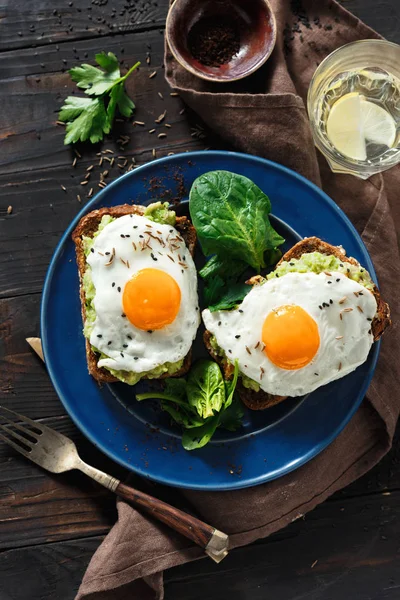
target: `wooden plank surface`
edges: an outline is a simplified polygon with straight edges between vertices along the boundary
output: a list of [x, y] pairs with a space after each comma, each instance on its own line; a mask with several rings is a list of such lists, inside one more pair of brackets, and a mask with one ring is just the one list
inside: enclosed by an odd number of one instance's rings
[[[157, 147], [157, 155], [207, 147], [219, 142], [195, 133], [196, 116], [181, 113], [181, 99], [171, 97], [163, 75], [163, 28], [168, 0], [70, 0], [9, 0], [0, 10], [0, 310], [0, 403], [43, 420], [76, 440], [85, 459], [121, 477], [125, 474], [87, 443], [69, 420], [56, 396], [44, 367], [25, 344], [25, 337], [38, 334], [40, 294], [46, 267], [62, 232], [81, 207], [75, 196], [80, 193], [84, 204], [89, 190], [79, 185], [89, 165], [95, 162], [98, 148], [84, 148], [83, 157], [72, 170], [73, 152], [62, 145], [63, 129], [54, 125], [61, 102], [74, 89], [65, 70], [103, 50], [116, 52], [127, 68], [138, 59], [144, 64], [132, 78], [128, 88], [138, 107], [135, 118], [146, 123], [145, 128], [121, 122], [105, 145], [139, 164], [152, 160], [152, 149]], [[308, 515], [272, 537], [232, 553], [218, 568], [206, 560], [174, 569], [166, 574], [166, 600], [193, 600], [207, 596], [210, 600], [228, 597], [237, 600], [276, 598], [280, 600], [307, 598], [314, 600], [394, 600], [400, 598], [399, 539], [400, 442], [398, 438], [391, 453], [372, 471]], [[5, 447], [0, 445], [0, 600], [72, 600], [89, 559], [116, 516], [114, 496], [76, 474], [54, 477], [29, 464]], [[396, 0], [343, 0], [342, 4], [393, 41], [400, 43], [400, 3]], [[171, 130], [153, 123], [166, 108]], [[129, 144], [120, 152], [117, 140], [121, 133], [130, 136]], [[109, 177], [114, 179], [122, 170], [114, 167]], [[154, 136], [165, 131], [169, 137], [161, 140]], [[147, 132], [153, 125], [158, 129], [155, 135]], [[91, 179], [97, 185], [98, 169]], [[145, 63], [149, 52], [152, 65]], [[158, 75], [148, 79], [154, 69]]]
[[5, 50], [13, 48], [36, 47], [48, 44], [60, 44], [65, 41], [86, 38], [100, 38], [105, 35], [122, 35], [130, 31], [137, 31], [143, 29], [163, 27], [167, 10], [167, 2], [154, 0], [100, 0], [84, 2], [77, 0], [13, 0], [0, 8], [1, 29], [0, 44], [0, 50]]

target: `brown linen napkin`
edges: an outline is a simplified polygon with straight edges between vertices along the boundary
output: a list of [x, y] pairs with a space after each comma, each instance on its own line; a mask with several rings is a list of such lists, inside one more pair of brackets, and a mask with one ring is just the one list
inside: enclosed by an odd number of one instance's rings
[[[396, 231], [400, 231], [400, 209], [397, 197], [400, 186], [400, 166], [364, 181], [345, 175], [332, 174], [323, 156], [318, 156], [313, 144], [304, 103], [309, 82], [318, 63], [335, 48], [354, 40], [379, 36], [332, 0], [305, 1], [270, 0], [277, 19], [278, 39], [272, 58], [258, 73], [244, 81], [220, 87], [195, 78], [181, 68], [166, 49], [166, 75], [169, 82], [206, 123], [237, 149], [268, 158], [292, 168], [320, 185], [344, 210], [362, 235], [375, 264], [383, 296], [391, 306], [394, 325], [384, 336], [379, 364], [365, 401], [346, 428], [326, 450], [308, 464], [281, 479], [253, 488], [229, 492], [199, 492], [168, 489], [169, 501], [190, 510], [230, 535], [233, 548], [271, 534], [312, 509], [334, 492], [347, 485], [373, 467], [390, 448], [400, 408], [398, 389], [400, 362], [397, 357], [400, 340], [399, 327], [400, 265]], [[118, 502], [118, 521], [92, 559], [76, 600], [163, 599], [162, 570], [203, 556], [202, 552], [187, 541], [123, 503]], [[152, 493], [162, 495], [166, 489], [156, 485]]]

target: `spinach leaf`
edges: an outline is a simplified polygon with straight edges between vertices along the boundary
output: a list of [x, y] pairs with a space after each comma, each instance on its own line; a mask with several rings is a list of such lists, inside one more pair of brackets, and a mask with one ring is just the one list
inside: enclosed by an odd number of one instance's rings
[[219, 422], [219, 415], [217, 415], [208, 419], [202, 426], [187, 430], [183, 433], [182, 440], [182, 444], [184, 448], [188, 451], [201, 448], [209, 442], [218, 426]]
[[223, 259], [215, 255], [209, 259], [204, 267], [199, 271], [199, 275], [206, 281], [216, 276], [225, 277], [229, 274], [229, 277], [234, 278], [238, 277], [246, 270], [247, 266], [245, 262], [238, 260], [230, 260], [225, 258]]
[[[218, 286], [219, 296], [215, 297], [212, 296], [208, 303], [208, 307], [211, 312], [222, 310], [230, 310], [236, 307], [236, 305], [240, 304], [245, 297], [251, 290], [253, 286], [242, 283], [235, 283], [229, 284], [221, 280], [223, 285]], [[207, 294], [204, 295], [207, 302]]]
[[195, 412], [191, 410], [187, 410], [184, 406], [180, 405], [176, 407], [168, 401], [162, 400], [161, 405], [162, 410], [169, 413], [169, 414], [176, 423], [188, 429], [201, 426], [204, 422]]
[[187, 395], [189, 404], [193, 407], [202, 418], [207, 419], [220, 411], [225, 401], [225, 390], [224, 381], [218, 364], [213, 361], [204, 359], [197, 362], [192, 368], [189, 375], [187, 383]]
[[236, 431], [242, 425], [241, 421], [244, 415], [244, 408], [238, 394], [234, 394], [233, 399], [231, 405], [222, 412], [221, 411], [220, 417], [219, 426], [230, 431]]
[[234, 373], [232, 381], [225, 381], [226, 398], [224, 406], [225, 410], [231, 405], [233, 398], [234, 393], [236, 388], [239, 374], [239, 365], [237, 360], [235, 360], [234, 367]]
[[271, 210], [271, 205], [267, 196], [250, 180], [244, 176], [226, 171], [213, 171], [202, 175], [195, 180], [190, 192], [190, 213], [192, 222], [196, 229], [203, 251], [206, 255], [227, 253], [231, 259], [238, 259], [247, 263], [259, 272], [261, 268], [265, 267], [264, 254], [266, 250], [275, 248], [284, 242], [283, 238], [272, 228], [268, 216]]

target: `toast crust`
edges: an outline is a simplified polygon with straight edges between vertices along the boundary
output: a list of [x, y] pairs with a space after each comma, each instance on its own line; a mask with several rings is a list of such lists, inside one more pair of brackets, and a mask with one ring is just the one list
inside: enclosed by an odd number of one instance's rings
[[[304, 254], [315, 252], [319, 252], [327, 255], [333, 255], [343, 262], [348, 262], [357, 266], [360, 264], [355, 258], [346, 256], [344, 249], [339, 246], [333, 246], [316, 237], [310, 237], [302, 240], [285, 253], [277, 264], [278, 267], [282, 262], [300, 258]], [[240, 380], [237, 389], [242, 402], [250, 409], [255, 410], [262, 410], [278, 404], [288, 397], [271, 395], [261, 390], [258, 392], [244, 387]], [[382, 300], [379, 290], [375, 284], [372, 294], [373, 293], [377, 303], [377, 312], [371, 324], [371, 328], [373, 335], [375, 341], [379, 340], [383, 333], [391, 324], [390, 313], [390, 309], [387, 303]], [[233, 374], [233, 366], [225, 359], [215, 353], [210, 343], [211, 333], [207, 330], [204, 335], [204, 342], [210, 354], [223, 370], [226, 378], [231, 378]], [[245, 282], [251, 285], [257, 285], [264, 279], [260, 276], [256, 276]]]
[[[82, 321], [85, 323], [86, 317], [86, 302], [85, 293], [82, 282], [86, 267], [86, 259], [83, 244], [83, 236], [88, 237], [92, 237], [97, 230], [103, 216], [108, 215], [116, 218], [130, 214], [134, 214], [143, 215], [145, 210], [144, 206], [124, 204], [123, 205], [95, 210], [82, 217], [72, 235], [76, 250], [76, 260], [78, 269], [80, 285], [80, 294]], [[121, 381], [115, 377], [106, 369], [97, 367], [98, 358], [97, 354], [93, 351], [89, 340], [85, 337], [87, 366], [89, 373], [99, 382], [109, 383]], [[182, 236], [192, 256], [194, 255], [197, 238], [195, 229], [189, 220], [185, 216], [176, 218], [176, 228]], [[191, 349], [186, 356], [183, 364], [180, 370], [174, 373], [173, 377], [179, 377], [185, 374], [190, 369], [191, 363]], [[158, 378], [163, 379], [171, 377], [167, 372]]]

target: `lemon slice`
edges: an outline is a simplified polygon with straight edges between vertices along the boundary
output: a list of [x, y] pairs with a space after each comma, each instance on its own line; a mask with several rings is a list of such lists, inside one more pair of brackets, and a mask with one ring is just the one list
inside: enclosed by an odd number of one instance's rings
[[390, 149], [393, 145], [396, 137], [396, 125], [394, 120], [388, 112], [383, 108], [372, 102], [362, 99], [361, 102], [361, 108], [363, 127], [364, 138], [368, 141], [378, 144], [387, 145]]
[[330, 112], [327, 122], [327, 134], [330, 141], [337, 150], [344, 155], [353, 159], [362, 161], [367, 159], [365, 140], [362, 129], [361, 98], [358, 93], [349, 93], [338, 100], [333, 106]]
[[366, 147], [368, 142], [385, 145], [389, 148], [393, 146], [396, 136], [396, 125], [390, 114], [383, 108], [374, 103], [367, 100], [360, 94], [354, 92], [345, 95], [334, 104], [330, 112], [327, 122], [327, 135], [331, 142], [340, 153], [355, 160], [363, 161], [367, 160], [367, 151]]

